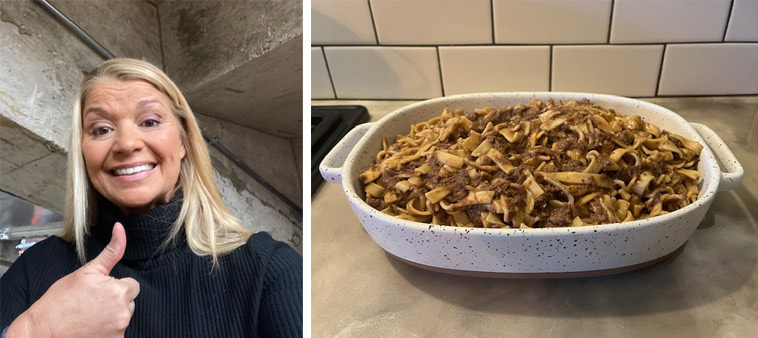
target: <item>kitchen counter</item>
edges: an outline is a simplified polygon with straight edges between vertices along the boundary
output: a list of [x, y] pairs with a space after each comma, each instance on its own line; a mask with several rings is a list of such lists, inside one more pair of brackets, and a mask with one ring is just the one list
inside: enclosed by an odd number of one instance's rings
[[[646, 100], [668, 108], [690, 121], [703, 123], [716, 131], [738, 158], [746, 171], [742, 184], [734, 190], [719, 193], [701, 224], [680, 252], [651, 267], [621, 274], [600, 277], [539, 280], [507, 280], [458, 276], [429, 271], [408, 265], [388, 255], [370, 238], [349, 206], [340, 185], [324, 183], [312, 197], [311, 331], [313, 337], [691, 337], [749, 337], [758, 332], [758, 176], [754, 172], [758, 166], [758, 96], [743, 97], [656, 98]], [[413, 101], [318, 101], [312, 105], [355, 104], [367, 106], [372, 122]]]

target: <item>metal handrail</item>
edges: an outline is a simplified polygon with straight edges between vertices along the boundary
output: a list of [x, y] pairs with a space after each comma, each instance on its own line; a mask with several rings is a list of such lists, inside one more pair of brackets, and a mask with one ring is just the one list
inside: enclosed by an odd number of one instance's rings
[[13, 241], [36, 236], [50, 236], [58, 233], [63, 230], [63, 222], [56, 222], [47, 224], [35, 225], [13, 226], [0, 229], [0, 241]]
[[55, 17], [60, 20], [79, 37], [84, 40], [87, 44], [93, 48], [104, 57], [107, 59], [115, 58], [115, 56], [88, 34], [51, 4], [45, 0], [36, 0], [39, 4], [49, 11]]

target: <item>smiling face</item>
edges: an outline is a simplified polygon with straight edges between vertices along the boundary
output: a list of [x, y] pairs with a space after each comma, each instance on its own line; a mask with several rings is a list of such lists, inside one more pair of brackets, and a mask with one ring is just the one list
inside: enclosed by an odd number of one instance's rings
[[142, 212], [169, 201], [173, 194], [179, 175], [182, 160], [186, 152], [180, 136], [179, 122], [172, 112], [171, 103], [168, 98], [149, 83], [138, 80], [105, 80], [93, 86], [83, 104], [82, 149], [88, 177], [96, 190], [126, 213]]

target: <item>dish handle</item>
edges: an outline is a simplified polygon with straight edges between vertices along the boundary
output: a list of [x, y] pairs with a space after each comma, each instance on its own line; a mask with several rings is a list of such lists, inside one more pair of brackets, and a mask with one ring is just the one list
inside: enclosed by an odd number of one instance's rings
[[373, 125], [373, 122], [358, 125], [350, 131], [332, 148], [319, 165], [319, 170], [323, 178], [327, 181], [333, 183], [341, 183], [342, 175], [342, 167], [346, 158], [357, 143]]
[[690, 123], [699, 134], [700, 134], [726, 171], [721, 173], [720, 184], [719, 182], [718, 191], [723, 191], [730, 190], [738, 186], [741, 182], [744, 175], [744, 169], [735, 156], [725, 143], [712, 129], [705, 125], [698, 123]]

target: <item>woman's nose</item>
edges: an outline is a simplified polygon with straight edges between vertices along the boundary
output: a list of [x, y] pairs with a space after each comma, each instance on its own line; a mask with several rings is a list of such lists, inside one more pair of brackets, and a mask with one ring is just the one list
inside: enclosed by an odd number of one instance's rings
[[144, 143], [140, 136], [139, 132], [135, 128], [123, 127], [116, 131], [114, 147], [113, 148], [115, 152], [126, 153], [130, 153], [141, 149], [144, 145]]

